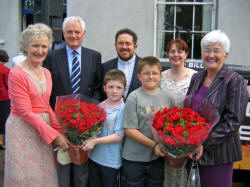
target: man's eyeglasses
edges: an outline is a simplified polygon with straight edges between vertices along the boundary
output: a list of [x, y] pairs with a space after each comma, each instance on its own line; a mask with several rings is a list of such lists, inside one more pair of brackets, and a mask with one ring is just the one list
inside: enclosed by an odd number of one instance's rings
[[132, 46], [134, 44], [130, 42], [117, 42], [117, 45], [120, 46], [124, 46], [125, 45], [127, 47]]

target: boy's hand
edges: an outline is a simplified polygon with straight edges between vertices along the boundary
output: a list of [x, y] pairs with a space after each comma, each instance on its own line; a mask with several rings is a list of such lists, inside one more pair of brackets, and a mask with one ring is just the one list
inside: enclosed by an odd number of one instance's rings
[[95, 147], [96, 143], [95, 139], [87, 139], [89, 140], [84, 141], [81, 146], [81, 148], [85, 151], [90, 151]]
[[154, 148], [154, 151], [157, 156], [164, 157], [167, 152], [166, 151], [162, 145], [163, 144], [158, 143]]

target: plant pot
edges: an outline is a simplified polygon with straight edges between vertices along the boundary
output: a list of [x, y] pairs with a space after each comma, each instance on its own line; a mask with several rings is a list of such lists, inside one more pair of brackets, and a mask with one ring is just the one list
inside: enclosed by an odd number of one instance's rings
[[168, 154], [165, 154], [165, 161], [167, 165], [173, 168], [180, 168], [184, 163], [187, 158], [188, 157], [179, 157], [175, 158]]
[[88, 160], [88, 152], [83, 151], [80, 147], [80, 145], [76, 145], [70, 144], [68, 151], [72, 162], [75, 164], [79, 164], [79, 165], [87, 162]]

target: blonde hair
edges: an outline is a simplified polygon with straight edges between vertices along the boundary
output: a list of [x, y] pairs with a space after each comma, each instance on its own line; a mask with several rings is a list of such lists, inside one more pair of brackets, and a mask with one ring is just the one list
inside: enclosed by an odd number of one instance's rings
[[53, 32], [51, 28], [45, 24], [41, 23], [38, 23], [30, 25], [22, 32], [20, 39], [20, 47], [22, 52], [26, 55], [27, 55], [27, 53], [24, 49], [28, 44], [34, 40], [38, 40], [41, 38], [46, 36], [48, 39], [48, 48], [50, 49], [52, 48], [53, 36]]

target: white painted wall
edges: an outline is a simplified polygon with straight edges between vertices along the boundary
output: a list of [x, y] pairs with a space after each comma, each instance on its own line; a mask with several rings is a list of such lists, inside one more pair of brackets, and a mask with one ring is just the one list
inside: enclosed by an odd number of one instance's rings
[[218, 4], [219, 9], [218, 14], [218, 28], [222, 30], [227, 33], [230, 39], [231, 43], [231, 50], [228, 58], [226, 62], [227, 63], [229, 64], [244, 65], [250, 66], [250, 20], [249, 22], [250, 14], [250, 0], [241, 0], [237, 1], [233, 0], [219, 0], [219, 6]]
[[[96, 49], [102, 53], [103, 61], [116, 57], [116, 53], [114, 45], [115, 38], [115, 34], [120, 28], [128, 27], [135, 31], [138, 35], [138, 45], [137, 54], [141, 56], [153, 55], [153, 40], [154, 18], [154, 0], [81, 0], [68, 0], [67, 3], [68, 15], [76, 15], [80, 16], [85, 20], [87, 28], [86, 38], [84, 40], [83, 45], [90, 48]], [[249, 54], [250, 32], [250, 22], [248, 21], [250, 17], [250, 0], [241, 0], [237, 1], [233, 0], [218, 0], [218, 28], [226, 32], [230, 38], [231, 42], [231, 51], [227, 63], [229, 64], [246, 65], [250, 66]], [[0, 0], [0, 39], [3, 39], [5, 43], [0, 45], [0, 49], [6, 50], [9, 54], [11, 58], [17, 55], [19, 51], [19, 44], [18, 42], [21, 31], [21, 0]]]
[[[114, 45], [114, 36], [117, 30], [124, 27], [129, 27], [134, 30], [138, 35], [139, 39], [137, 52], [140, 56], [153, 55], [153, 43], [154, 11], [154, 0], [101, 0], [97, 1], [89, 0], [68, 0], [68, 15], [79, 15], [85, 20], [87, 27], [87, 33], [84, 42], [85, 46], [99, 50], [102, 54], [104, 61], [113, 57], [116, 56]], [[250, 16], [250, 0], [241, 0], [237, 1], [233, 0], [218, 0], [218, 28], [226, 32], [230, 38], [232, 46], [229, 57], [226, 63], [240, 65], [246, 65], [250, 66], [250, 62], [248, 54], [248, 48], [250, 41], [250, 23], [248, 20]]]
[[[0, 0], [0, 40], [4, 40], [4, 44], [0, 44], [0, 49], [5, 50], [6, 50], [10, 57], [10, 59], [18, 54], [19, 50], [19, 43], [18, 43], [21, 30], [21, 0]], [[11, 67], [11, 63], [9, 62], [8, 61], [7, 66]]]
[[138, 47], [136, 51], [139, 56], [153, 55], [153, 45], [154, 11], [154, 0], [86, 0], [68, 0], [67, 12], [69, 16], [76, 15], [82, 17], [86, 23], [86, 30], [87, 30], [84, 41], [83, 40], [83, 45], [89, 48], [92, 48], [101, 52], [103, 61], [108, 60], [117, 56], [114, 45], [116, 32], [121, 29], [127, 27], [133, 30], [137, 33], [138, 37]]

